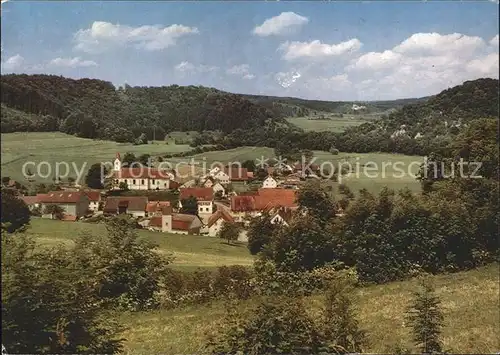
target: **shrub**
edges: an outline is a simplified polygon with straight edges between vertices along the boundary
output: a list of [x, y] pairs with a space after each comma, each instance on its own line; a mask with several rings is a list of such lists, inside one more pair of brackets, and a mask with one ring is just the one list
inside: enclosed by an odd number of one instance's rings
[[232, 266], [223, 266], [219, 268], [214, 280], [214, 289], [216, 294], [220, 296], [225, 297], [232, 293], [239, 299], [247, 299], [253, 294], [252, 289], [252, 285], [251, 274], [244, 266], [238, 265]]

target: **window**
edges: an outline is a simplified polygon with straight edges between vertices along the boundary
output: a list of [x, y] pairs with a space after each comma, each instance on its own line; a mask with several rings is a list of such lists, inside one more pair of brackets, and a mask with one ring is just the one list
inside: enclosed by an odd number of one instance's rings
[[155, 180], [153, 178], [152, 180], [152, 184], [155, 184]]
[[141, 182], [142, 185], [144, 185], [144, 179], [142, 179]]
[[167, 186], [167, 184], [165, 182], [164, 185], [165, 189]]
[[136, 185], [134, 184], [136, 184], [136, 180], [134, 178], [132, 181], [132, 184]]
[[119, 182], [119, 180], [117, 179], [115, 179], [115, 183], [118, 184]]

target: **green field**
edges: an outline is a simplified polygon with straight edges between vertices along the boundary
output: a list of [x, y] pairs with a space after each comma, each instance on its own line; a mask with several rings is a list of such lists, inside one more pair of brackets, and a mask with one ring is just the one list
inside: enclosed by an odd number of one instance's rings
[[[471, 271], [433, 277], [437, 295], [441, 298], [445, 321], [443, 340], [445, 349], [450, 349], [452, 353], [493, 353], [498, 351], [499, 289], [498, 263]], [[180, 309], [138, 313], [126, 313], [120, 315], [121, 322], [129, 328], [124, 333], [125, 341], [125, 354], [204, 354], [207, 334], [216, 330], [217, 323], [225, 314], [226, 302], [217, 302], [210, 305], [189, 307]], [[358, 317], [362, 328], [367, 331], [369, 343], [365, 353], [393, 353], [396, 346], [403, 346], [417, 351], [412, 344], [409, 328], [404, 324], [404, 314], [412, 293], [418, 287], [415, 280], [361, 288], [357, 290]], [[318, 295], [307, 299], [305, 303], [313, 313], [318, 311], [322, 296]]]
[[[193, 149], [188, 145], [175, 145], [173, 141], [162, 142], [156, 141], [155, 144], [138, 145], [80, 138], [62, 133], [52, 132], [43, 132], [41, 133], [15, 133], [1, 134], [1, 154], [2, 158], [1, 167], [1, 176], [9, 176], [13, 179], [22, 182], [26, 181], [22, 172], [23, 163], [31, 161], [37, 163], [44, 161], [48, 162], [54, 172], [56, 162], [67, 162], [71, 168], [68, 175], [75, 178], [76, 174], [72, 164], [74, 163], [78, 170], [85, 166], [85, 171], [94, 163], [107, 161], [111, 162], [115, 157], [116, 152], [123, 154], [131, 152], [137, 155], [143, 154], [162, 155], [176, 153]], [[52, 182], [53, 175], [46, 178], [36, 178], [37, 182]], [[48, 167], [41, 165], [40, 170], [43, 176], [48, 173]], [[66, 169], [62, 168], [60, 174], [64, 175]], [[32, 173], [36, 173], [35, 169], [31, 168]]]
[[[313, 156], [317, 157], [316, 163], [320, 164], [326, 162], [331, 162], [335, 168], [340, 166], [351, 167], [351, 174], [342, 176], [341, 182], [345, 184], [354, 192], [364, 188], [371, 192], [376, 193], [386, 186], [391, 188], [397, 190], [407, 187], [414, 192], [421, 192], [420, 182], [415, 177], [419, 169], [419, 165], [423, 162], [423, 157], [417, 156], [409, 156], [400, 154], [378, 153], [340, 153], [336, 155], [320, 151], [315, 151]], [[332, 185], [339, 185], [335, 183]]]
[[[253, 260], [244, 243], [236, 243], [229, 245], [224, 241], [214, 237], [172, 234], [139, 230], [139, 235], [158, 244], [160, 252], [172, 253], [175, 258], [172, 267], [184, 270], [189, 270], [199, 268], [212, 268], [224, 265], [250, 265]], [[100, 224], [77, 222], [66, 222], [37, 218], [32, 218], [30, 227], [26, 233], [35, 237], [36, 241], [42, 246], [68, 245], [79, 235], [86, 233], [93, 235], [101, 235], [106, 232], [104, 224]]]
[[[2, 134], [1, 152], [2, 156], [1, 171], [2, 176], [8, 176], [23, 183], [27, 183], [22, 172], [23, 163], [30, 161], [37, 163], [47, 160], [53, 172], [57, 162], [68, 162], [70, 166], [69, 176], [76, 177], [73, 162], [77, 169], [85, 168], [84, 177], [88, 168], [94, 163], [113, 160], [116, 153], [132, 152], [136, 154], [164, 155], [192, 149], [187, 145], [175, 145], [173, 139], [185, 139], [196, 134], [196, 132], [171, 132], [168, 144], [157, 141], [153, 144], [141, 145], [123, 144], [107, 141], [102, 141], [79, 138], [61, 133], [16, 133]], [[355, 170], [350, 176], [344, 177], [344, 181], [352, 190], [357, 191], [362, 188], [366, 188], [370, 191], [376, 192], [386, 185], [397, 190], [404, 187], [408, 187], [413, 191], [420, 191], [420, 185], [407, 171], [408, 165], [413, 162], [420, 162], [423, 158], [396, 154], [378, 153], [342, 153], [335, 155], [320, 151], [315, 151], [316, 163], [328, 161], [337, 166], [339, 162], [350, 162]], [[192, 157], [196, 163], [194, 170], [199, 172], [205, 163], [207, 171], [213, 163], [243, 162], [247, 160], [256, 160], [257, 164], [262, 157], [269, 159], [274, 158], [274, 149], [266, 147], [241, 147], [233, 149], [207, 152], [188, 157], [168, 159], [183, 174], [191, 171], [190, 161]], [[401, 177], [394, 176], [394, 168], [390, 165], [386, 166], [384, 177], [382, 173], [382, 163], [390, 164], [397, 161], [403, 162], [406, 174]], [[378, 176], [370, 179], [369, 174], [376, 175], [375, 171], [368, 171], [368, 176], [363, 173], [363, 165], [370, 161], [378, 164]], [[53, 175], [46, 178], [36, 177], [36, 182], [52, 182]], [[418, 164], [414, 163], [411, 170], [415, 174], [418, 170]], [[46, 166], [41, 166], [40, 171], [43, 175], [48, 171]], [[356, 176], [357, 163], [359, 163], [359, 175]], [[61, 167], [60, 175], [64, 175], [65, 168]], [[36, 173], [35, 168], [30, 168], [32, 173]]]
[[309, 117], [293, 117], [287, 118], [287, 121], [306, 131], [323, 131], [342, 132], [346, 130], [347, 128], [360, 125], [364, 123], [368, 122], [368, 120], [360, 116], [349, 115], [345, 115], [342, 118], [338, 117], [333, 117], [330, 119], [312, 119]]

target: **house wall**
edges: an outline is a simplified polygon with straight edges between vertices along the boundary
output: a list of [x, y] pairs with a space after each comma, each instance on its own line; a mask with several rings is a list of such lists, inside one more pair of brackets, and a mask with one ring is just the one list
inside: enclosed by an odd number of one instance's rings
[[67, 215], [73, 215], [79, 217], [84, 216], [88, 208], [88, 200], [84, 201], [80, 201], [79, 203], [70, 203], [66, 204], [60, 203], [45, 203], [41, 204], [42, 212], [45, 210], [46, 206], [51, 205], [56, 205], [64, 209], [64, 214]]
[[216, 237], [218, 232], [220, 229], [222, 225], [223, 220], [224, 219], [220, 218], [208, 229], [208, 235], [211, 237]]
[[137, 211], [127, 210], [127, 213], [130, 214], [135, 217], [144, 217], [146, 216], [146, 212], [144, 211]]
[[275, 179], [268, 177], [263, 182], [263, 188], [276, 188], [277, 186], [277, 181]]
[[198, 201], [198, 213], [201, 214], [205, 214], [207, 213], [212, 214], [213, 212], [213, 202], [211, 201]]
[[223, 171], [219, 171], [219, 172], [215, 174], [214, 178], [218, 180], [221, 184], [229, 184], [230, 182], [229, 176], [225, 173]]
[[161, 227], [162, 232], [167, 232], [171, 233], [172, 231], [172, 215], [162, 215], [162, 229]]
[[97, 201], [91, 201], [90, 200], [88, 209], [94, 212], [97, 212], [99, 207], [99, 202]]
[[237, 240], [241, 242], [248, 242], [248, 237], [247, 233], [248, 234], [247, 230], [242, 230], [239, 235]]
[[114, 184], [118, 187], [121, 182], [125, 182], [130, 190], [166, 190], [170, 189], [170, 179], [160, 179], [138, 178], [129, 178], [125, 179], [116, 179]]

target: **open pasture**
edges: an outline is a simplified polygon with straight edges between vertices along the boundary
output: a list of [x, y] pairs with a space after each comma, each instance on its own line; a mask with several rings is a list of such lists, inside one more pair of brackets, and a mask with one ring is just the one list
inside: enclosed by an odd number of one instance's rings
[[[138, 230], [140, 237], [145, 238], [159, 245], [159, 251], [165, 253], [172, 253], [175, 259], [172, 264], [173, 269], [190, 270], [198, 268], [213, 268], [224, 265], [250, 265], [253, 261], [252, 257], [244, 243], [236, 243], [229, 245], [221, 239], [205, 236], [184, 235]], [[106, 233], [104, 224], [99, 224], [79, 222], [67, 222], [37, 218], [32, 218], [27, 234], [32, 235], [40, 246], [70, 245], [76, 237], [83, 234], [102, 235]]]
[[[21, 182], [27, 181], [23, 175], [23, 164], [27, 162], [41, 163], [46, 162], [51, 166], [52, 174], [45, 178], [37, 176], [35, 181], [48, 183], [52, 182], [56, 162], [67, 162], [71, 167], [68, 176], [76, 178], [77, 174], [72, 164], [79, 170], [84, 168], [85, 173], [92, 164], [102, 162], [112, 162], [117, 151], [123, 155], [128, 151], [136, 155], [149, 154], [153, 156], [176, 153], [193, 149], [188, 145], [177, 145], [172, 141], [155, 141], [154, 144], [138, 145], [127, 143], [118, 143], [110, 141], [96, 140], [81, 138], [57, 132], [43, 132], [41, 133], [9, 133], [1, 135], [1, 153], [2, 157], [1, 168], [2, 176], [8, 176]], [[47, 165], [39, 167], [43, 176], [49, 172]], [[36, 174], [36, 169], [31, 164], [30, 171]], [[61, 175], [65, 173], [62, 167]]]
[[[498, 263], [471, 271], [433, 276], [432, 281], [436, 288], [436, 294], [441, 298], [444, 317], [443, 341], [445, 349], [450, 349], [452, 353], [493, 353], [498, 351], [498, 320], [500, 316], [498, 294], [499, 294]], [[215, 330], [219, 320], [224, 317], [227, 303], [222, 301], [206, 305], [193, 306], [179, 309], [148, 312], [125, 313], [120, 315], [120, 320], [128, 328], [123, 332], [126, 339], [124, 352], [128, 354], [201, 354], [206, 352], [207, 335]], [[410, 329], [405, 322], [405, 313], [414, 292], [417, 288], [417, 281], [413, 280], [359, 288], [356, 291], [357, 314], [361, 328], [367, 331], [368, 344], [364, 349], [366, 353], [395, 353], [397, 347], [410, 349], [414, 353], [418, 352], [411, 339]], [[317, 314], [320, 309], [323, 295], [319, 294], [308, 298], [304, 301], [311, 313]], [[248, 307], [255, 301], [251, 300], [239, 306]]]

